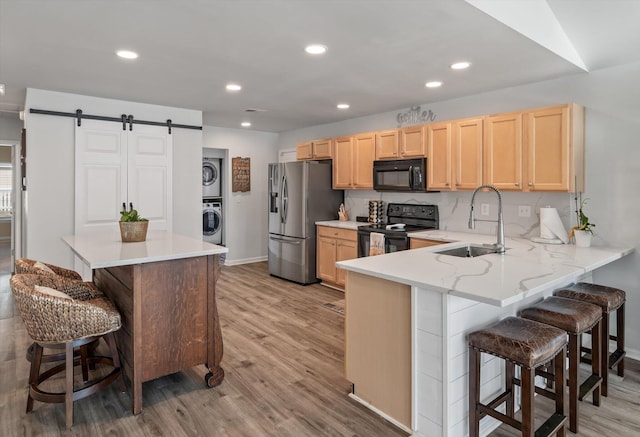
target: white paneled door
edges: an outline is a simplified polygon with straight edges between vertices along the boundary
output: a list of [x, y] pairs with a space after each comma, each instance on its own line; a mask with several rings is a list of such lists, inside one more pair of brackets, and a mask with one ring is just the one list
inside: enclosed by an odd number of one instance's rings
[[76, 125], [75, 234], [82, 234], [108, 231], [117, 232], [120, 212], [125, 204], [128, 209], [131, 204], [144, 217], [150, 219], [149, 230], [172, 230], [172, 138], [166, 127], [139, 125], [134, 125], [132, 130], [123, 130], [122, 124], [95, 120], [83, 120], [81, 127]]

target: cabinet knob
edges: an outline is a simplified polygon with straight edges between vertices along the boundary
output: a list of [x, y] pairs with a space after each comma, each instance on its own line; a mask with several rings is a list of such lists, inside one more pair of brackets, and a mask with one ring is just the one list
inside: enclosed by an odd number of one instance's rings
[[515, 182], [514, 184], [515, 186], [519, 186], [520, 185], [519, 182]]
[[449, 186], [449, 185], [448, 181], [446, 184], [445, 182], [445, 186]]
[[457, 186], [459, 186], [462, 185], [458, 182], [457, 181], [455, 185]]
[[528, 185], [529, 186], [531, 187], [535, 185], [531, 182], [529, 182]]

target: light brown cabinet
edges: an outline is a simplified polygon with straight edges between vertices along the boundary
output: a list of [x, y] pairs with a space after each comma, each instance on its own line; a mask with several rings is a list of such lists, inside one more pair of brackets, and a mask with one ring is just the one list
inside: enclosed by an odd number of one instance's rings
[[375, 156], [375, 133], [366, 133], [353, 136], [335, 138], [335, 151], [333, 161], [333, 189], [373, 189], [373, 163]]
[[316, 269], [318, 278], [337, 288], [344, 289], [346, 274], [344, 270], [336, 267], [335, 262], [357, 258], [357, 231], [348, 229], [338, 228], [323, 226], [317, 226], [317, 250]]
[[419, 238], [410, 238], [410, 249], [415, 249], [419, 248], [435, 246], [436, 245], [445, 244], [445, 242], [436, 240], [423, 239]]
[[434, 123], [427, 126], [428, 157], [427, 162], [427, 188], [430, 190], [452, 190], [452, 127], [451, 122], [443, 122], [441, 123]]
[[296, 146], [296, 160], [307, 160], [314, 159], [318, 160], [323, 159], [332, 159], [332, 151], [333, 139], [324, 139], [318, 140], [298, 143]]
[[454, 186], [455, 190], [472, 190], [482, 184], [483, 178], [483, 117], [458, 120], [453, 122], [453, 155], [452, 153]]
[[502, 190], [518, 191], [522, 189], [523, 149], [522, 120], [523, 116], [522, 112], [514, 112], [515, 113], [493, 115], [486, 117], [484, 123], [484, 175], [483, 179], [485, 184], [490, 184]]
[[526, 111], [524, 121], [527, 177], [525, 191], [560, 191], [567, 192], [584, 190], [584, 108], [578, 105], [573, 104], [542, 108]]
[[376, 132], [376, 148], [375, 159], [381, 160], [384, 159], [402, 159], [416, 157], [423, 157], [426, 153], [425, 130], [426, 126], [420, 125], [397, 129], [381, 131]]

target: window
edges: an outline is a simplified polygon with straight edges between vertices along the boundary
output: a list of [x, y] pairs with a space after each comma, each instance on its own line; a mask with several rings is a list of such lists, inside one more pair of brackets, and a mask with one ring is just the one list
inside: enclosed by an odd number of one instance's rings
[[11, 197], [12, 191], [12, 169], [11, 164], [5, 163], [0, 163], [0, 216], [5, 215], [11, 215], [12, 211], [12, 201]]

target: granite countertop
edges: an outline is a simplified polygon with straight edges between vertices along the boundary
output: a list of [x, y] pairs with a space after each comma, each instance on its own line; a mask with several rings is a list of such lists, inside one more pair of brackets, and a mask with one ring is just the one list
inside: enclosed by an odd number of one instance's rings
[[78, 256], [92, 269], [153, 262], [215, 254], [221, 254], [229, 251], [226, 247], [211, 244], [198, 239], [188, 237], [164, 231], [149, 231], [146, 240], [142, 242], [132, 242], [122, 243], [119, 233], [106, 233], [87, 235], [77, 235], [61, 237], [62, 239], [72, 250]]
[[439, 254], [434, 251], [463, 246], [467, 244], [495, 244], [495, 236], [471, 233], [434, 230], [409, 233], [409, 237], [443, 241], [445, 244], [381, 255], [342, 261], [335, 264], [340, 268], [412, 286], [434, 290], [497, 306], [503, 307], [551, 288], [564, 286], [576, 280], [582, 275], [632, 253], [634, 248], [595, 247], [585, 248], [568, 245], [539, 244], [523, 238], [506, 238], [506, 245], [508, 249], [504, 255], [490, 254], [473, 258], [462, 258]]

